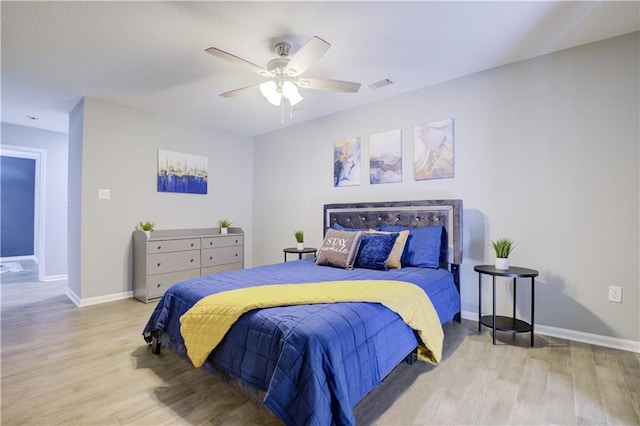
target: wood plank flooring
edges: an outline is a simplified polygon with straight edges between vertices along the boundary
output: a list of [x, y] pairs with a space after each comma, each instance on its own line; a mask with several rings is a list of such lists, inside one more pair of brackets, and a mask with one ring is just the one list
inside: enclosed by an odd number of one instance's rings
[[[65, 281], [49, 283], [1, 283], [0, 291], [2, 301], [1, 350], [1, 425], [277, 425], [281, 423], [269, 412], [219, 380], [193, 367], [166, 349], [160, 356], [153, 355], [140, 334], [154, 306], [131, 299], [78, 308], [64, 296]], [[354, 410], [358, 425], [567, 424], [640, 424], [640, 355], [537, 335], [535, 348], [528, 348], [529, 335], [498, 334], [498, 345], [492, 345], [489, 330], [477, 335], [477, 322], [465, 321], [446, 325], [444, 360], [437, 366], [421, 363], [399, 365], [382, 384], [363, 399]]]
[[[33, 281], [34, 282], [38, 280], [39, 265], [33, 260], [29, 259], [22, 259], [22, 260], [15, 261], [21, 264], [23, 271], [17, 272], [7, 272], [0, 274], [0, 281], [6, 283], [29, 282]], [[8, 262], [2, 262], [2, 264], [9, 263], [14, 263], [12, 262], [6, 261]]]

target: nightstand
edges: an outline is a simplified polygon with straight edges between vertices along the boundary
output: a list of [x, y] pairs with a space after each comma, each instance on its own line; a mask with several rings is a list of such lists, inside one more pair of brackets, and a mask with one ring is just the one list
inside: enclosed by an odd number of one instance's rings
[[[534, 346], [534, 311], [535, 289], [535, 277], [538, 276], [538, 271], [531, 269], [519, 267], [511, 267], [506, 270], [497, 269], [492, 265], [480, 265], [473, 268], [479, 275], [479, 302], [478, 317], [479, 319], [478, 330], [480, 334], [482, 325], [493, 329], [493, 344], [496, 344], [496, 330], [515, 333], [526, 332], [531, 332], [531, 346]], [[496, 315], [496, 277], [504, 277], [513, 278], [513, 316], [509, 317]], [[516, 280], [519, 278], [531, 278], [531, 324], [516, 318], [516, 295], [517, 285]], [[493, 286], [493, 294], [492, 314], [488, 315], [482, 316], [482, 276], [483, 274], [492, 276]]]
[[287, 259], [287, 254], [298, 254], [298, 260], [302, 259], [302, 255], [305, 254], [313, 253], [314, 257], [315, 255], [316, 257], [317, 249], [312, 247], [304, 247], [306, 248], [300, 250], [295, 247], [291, 247], [289, 248], [285, 248], [283, 249], [284, 255], [284, 260], [286, 263]]

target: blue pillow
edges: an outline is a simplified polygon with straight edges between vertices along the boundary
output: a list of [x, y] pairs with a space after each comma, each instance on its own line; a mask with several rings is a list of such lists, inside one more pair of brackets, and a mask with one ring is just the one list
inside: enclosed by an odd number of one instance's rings
[[332, 228], [338, 230], [352, 232], [358, 232], [360, 231], [365, 232], [369, 230], [371, 228], [352, 228], [344, 227], [336, 222], [332, 224]]
[[443, 225], [438, 225], [423, 227], [409, 227], [389, 225], [383, 225], [380, 230], [384, 231], [397, 232], [404, 230], [409, 230], [409, 235], [401, 261], [403, 266], [408, 266], [432, 268], [438, 268], [439, 266], [441, 247], [441, 238], [443, 231]]
[[395, 242], [399, 235], [398, 233], [393, 233], [389, 234], [364, 234], [360, 243], [360, 247], [354, 263], [354, 267], [378, 270], [388, 270], [387, 264], [387, 260], [394, 246]]

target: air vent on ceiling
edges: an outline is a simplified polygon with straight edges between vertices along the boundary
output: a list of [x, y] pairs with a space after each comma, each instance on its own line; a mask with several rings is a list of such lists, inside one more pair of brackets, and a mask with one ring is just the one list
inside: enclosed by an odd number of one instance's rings
[[369, 87], [373, 89], [377, 89], [391, 85], [395, 83], [392, 79], [388, 78], [386, 78], [369, 84], [368, 87]]

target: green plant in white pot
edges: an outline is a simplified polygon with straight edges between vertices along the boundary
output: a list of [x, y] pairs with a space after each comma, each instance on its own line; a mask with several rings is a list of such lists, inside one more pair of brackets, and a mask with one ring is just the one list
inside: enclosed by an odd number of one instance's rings
[[153, 230], [155, 226], [154, 222], [146, 221], [147, 222], [140, 221], [138, 225], [138, 228], [146, 234], [147, 239], [150, 238], [150, 234]]
[[294, 232], [294, 234], [297, 244], [297, 249], [299, 250], [303, 250], [304, 248], [304, 232], [300, 230], [298, 230]]
[[509, 256], [515, 247], [515, 243], [512, 239], [502, 238], [501, 239], [493, 240], [490, 244], [494, 251], [496, 255], [495, 266], [496, 269], [505, 270], [509, 270]]
[[219, 219], [220, 233], [223, 234], [227, 234], [228, 232], [229, 227], [233, 224], [232, 223], [229, 219], [221, 219], [220, 221]]

